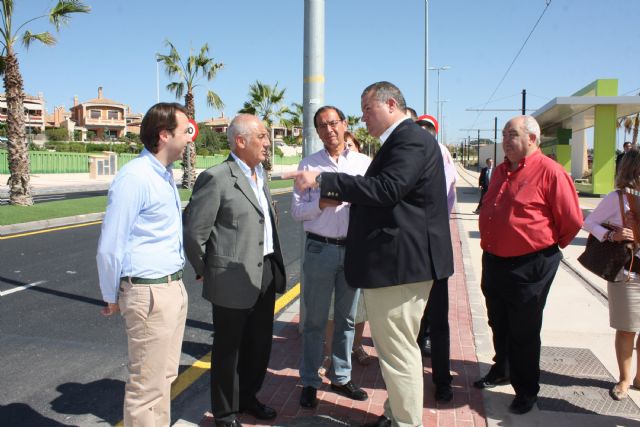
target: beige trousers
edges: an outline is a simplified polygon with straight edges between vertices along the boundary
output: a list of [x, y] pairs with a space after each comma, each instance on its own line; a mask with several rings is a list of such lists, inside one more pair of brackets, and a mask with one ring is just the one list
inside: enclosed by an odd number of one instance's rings
[[133, 285], [127, 281], [121, 281], [118, 304], [124, 320], [128, 339], [129, 368], [129, 377], [125, 388], [124, 411], [124, 426], [129, 427], [165, 427], [170, 425], [171, 384], [177, 377], [188, 304], [188, 297], [182, 279], [164, 284], [140, 285]]
[[416, 342], [421, 320], [433, 281], [427, 281], [374, 289], [362, 289], [373, 341], [379, 358], [382, 375], [387, 388], [388, 397], [385, 403], [385, 416], [392, 420], [393, 427], [422, 427], [423, 401], [423, 369], [421, 353]]

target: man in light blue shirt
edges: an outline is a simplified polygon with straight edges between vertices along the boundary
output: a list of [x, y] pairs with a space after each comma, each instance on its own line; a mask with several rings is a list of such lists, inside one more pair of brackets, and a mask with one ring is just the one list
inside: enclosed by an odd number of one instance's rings
[[129, 378], [125, 387], [124, 414], [124, 426], [170, 426], [170, 386], [177, 376], [187, 310], [188, 297], [181, 278], [184, 262], [180, 198], [173, 178], [171, 164], [180, 158], [191, 137], [186, 110], [178, 103], [160, 103], [153, 106], [142, 119], [140, 136], [145, 147], [140, 156], [126, 164], [119, 172], [111, 185], [96, 258], [101, 292], [106, 305], [100, 312], [108, 317], [120, 311], [125, 321], [129, 354]]

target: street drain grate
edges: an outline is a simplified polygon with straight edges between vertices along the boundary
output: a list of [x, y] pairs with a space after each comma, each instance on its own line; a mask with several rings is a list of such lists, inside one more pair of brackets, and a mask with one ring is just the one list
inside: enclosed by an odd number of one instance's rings
[[614, 385], [616, 381], [592, 352], [588, 349], [584, 349], [553, 347], [542, 347], [540, 361], [541, 374], [538, 406], [541, 410], [592, 414], [611, 415], [636, 418], [640, 417], [640, 408], [630, 399], [615, 401], [609, 395], [609, 389]]

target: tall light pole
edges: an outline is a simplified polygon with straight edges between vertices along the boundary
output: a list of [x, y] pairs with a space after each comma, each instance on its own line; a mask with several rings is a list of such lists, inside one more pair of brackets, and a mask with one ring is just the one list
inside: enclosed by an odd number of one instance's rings
[[[436, 118], [439, 124], [440, 124], [441, 120], [440, 111], [440, 71], [448, 70], [452, 68], [449, 66], [443, 66], [441, 67], [429, 67], [428, 70], [433, 70], [437, 71], [437, 114]], [[441, 131], [442, 127], [442, 126], [438, 127]]]
[[321, 149], [323, 145], [316, 133], [313, 118], [316, 112], [324, 103], [324, 90], [325, 78], [324, 74], [325, 28], [325, 0], [304, 0], [304, 41], [303, 64], [303, 156], [305, 157]]
[[425, 39], [425, 43], [424, 47], [425, 51], [424, 55], [425, 59], [424, 74], [424, 114], [428, 114], [428, 93], [429, 79], [428, 74], [429, 67], [428, 44], [428, 18], [429, 0], [425, 0], [425, 22], [424, 27]]
[[444, 122], [444, 104], [450, 100], [440, 100], [439, 103], [440, 118], [438, 122], [439, 126], [439, 132], [438, 141], [445, 145], [446, 145], [445, 141], [444, 141], [446, 136], [444, 132], [445, 123]]
[[160, 101], [160, 92], [159, 73], [159, 64], [162, 60], [158, 58], [156, 58], [156, 87], [157, 103], [161, 102]]

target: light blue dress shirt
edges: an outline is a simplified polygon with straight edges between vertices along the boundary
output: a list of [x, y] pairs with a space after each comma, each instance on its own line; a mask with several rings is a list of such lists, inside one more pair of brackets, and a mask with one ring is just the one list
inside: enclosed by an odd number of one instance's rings
[[118, 288], [121, 277], [159, 278], [174, 273], [183, 268], [185, 259], [183, 254], [181, 206], [179, 195], [172, 174], [171, 166], [165, 167], [145, 148], [139, 156], [125, 165], [117, 174], [109, 189], [107, 209], [103, 222], [96, 258], [101, 292], [105, 302], [113, 303], [117, 301]]
[[255, 168], [257, 183], [252, 179], [252, 174], [251, 169], [245, 162], [235, 155], [232, 151], [231, 154], [233, 158], [241, 169], [243, 173], [248, 180], [251, 187], [259, 203], [265, 219], [263, 255], [265, 256], [274, 252], [273, 245], [274, 247], [273, 231], [272, 222], [270, 217], [269, 202], [263, 189], [264, 187], [264, 171], [262, 164], [258, 164]]

